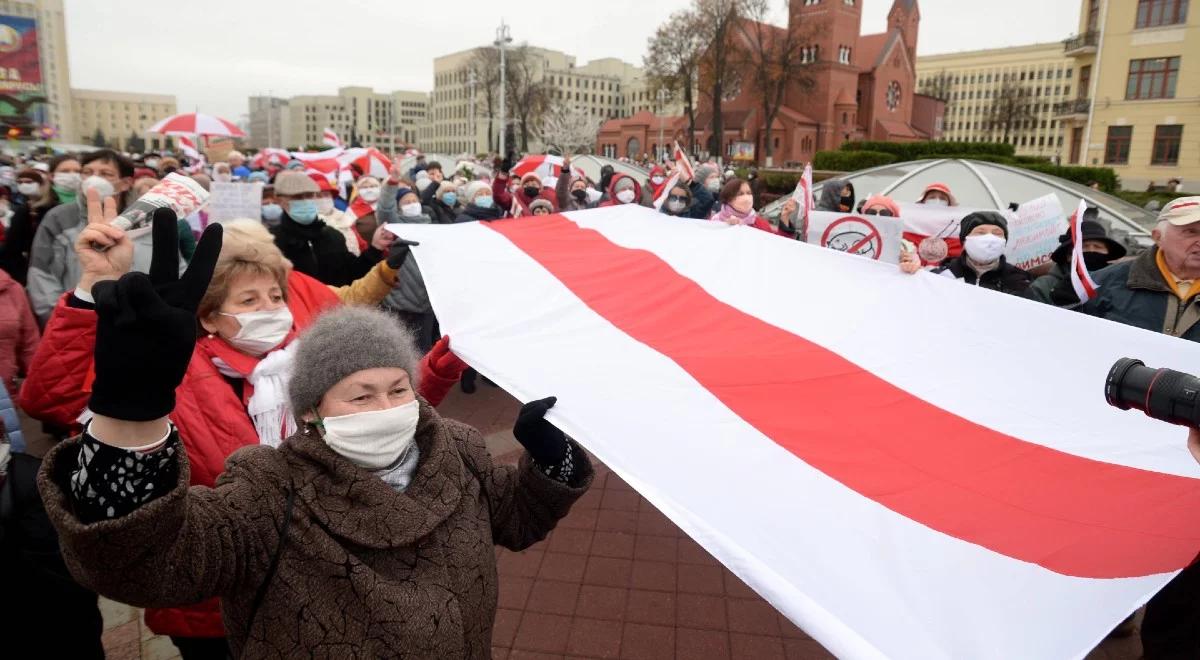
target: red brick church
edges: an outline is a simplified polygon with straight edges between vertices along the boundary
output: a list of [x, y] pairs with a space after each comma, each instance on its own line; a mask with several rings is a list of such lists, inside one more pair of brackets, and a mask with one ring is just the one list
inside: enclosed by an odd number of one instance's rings
[[[941, 101], [915, 93], [916, 81], [915, 62], [920, 16], [917, 0], [895, 0], [888, 16], [887, 32], [860, 36], [862, 0], [789, 0], [789, 25], [822, 25], [805, 51], [815, 84], [810, 90], [789, 90], [769, 132], [763, 124], [760, 105], [748, 85], [722, 104], [724, 157], [762, 162], [764, 141], [772, 139], [773, 161], [778, 165], [811, 161], [816, 151], [837, 149], [846, 140], [912, 141], [939, 138]], [[651, 143], [657, 142], [659, 118], [644, 112], [629, 118], [610, 120], [601, 127], [597, 141], [597, 152], [618, 156], [634, 156], [629, 147], [652, 153]], [[698, 96], [696, 143], [701, 150], [710, 143], [711, 117], [704, 94]], [[685, 144], [686, 117], [661, 118], [674, 130], [674, 138]], [[771, 26], [782, 35], [785, 28]]]

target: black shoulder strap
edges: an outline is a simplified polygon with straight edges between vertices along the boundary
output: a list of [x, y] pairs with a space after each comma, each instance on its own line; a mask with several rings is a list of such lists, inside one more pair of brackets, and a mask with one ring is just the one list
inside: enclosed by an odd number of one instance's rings
[[295, 491], [289, 484], [284, 520], [280, 533], [280, 540], [273, 555], [265, 577], [256, 592], [252, 604], [246, 628], [247, 634], [251, 631], [258, 611], [276, 573], [282, 552], [287, 543], [287, 532], [291, 523]]

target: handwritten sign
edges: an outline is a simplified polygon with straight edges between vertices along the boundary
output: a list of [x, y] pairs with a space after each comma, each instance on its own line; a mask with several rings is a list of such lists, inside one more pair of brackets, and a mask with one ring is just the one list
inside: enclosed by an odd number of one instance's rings
[[1041, 197], [1022, 203], [1009, 222], [1009, 239], [1005, 254], [1009, 263], [1023, 269], [1028, 270], [1049, 262], [1051, 254], [1059, 244], [1059, 236], [1065, 231], [1067, 224], [1061, 204], [1056, 194], [1050, 193]]
[[261, 182], [248, 183], [236, 182], [212, 182], [210, 191], [211, 195], [208, 208], [209, 222], [223, 222], [238, 219], [259, 219], [261, 215], [261, 210], [263, 187]]

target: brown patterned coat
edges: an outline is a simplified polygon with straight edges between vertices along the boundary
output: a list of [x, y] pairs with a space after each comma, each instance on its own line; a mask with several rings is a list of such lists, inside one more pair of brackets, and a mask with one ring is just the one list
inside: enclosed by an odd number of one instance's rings
[[[519, 466], [494, 465], [476, 429], [444, 419], [422, 401], [416, 439], [422, 455], [411, 485], [401, 494], [336, 454], [317, 436], [294, 435], [277, 450], [258, 445], [233, 453], [215, 488], [188, 487], [188, 469], [183, 451], [177, 488], [122, 518], [84, 525], [70, 512], [67, 480], [74, 443], [63, 443], [48, 455], [39, 480], [49, 514], [60, 532], [65, 559], [81, 583], [113, 599], [144, 607], [178, 605], [220, 595], [225, 625], [234, 655], [253, 658], [324, 657], [488, 658], [497, 599], [497, 578], [493, 543], [518, 551], [544, 538], [591, 482], [591, 466], [584, 463], [578, 489], [544, 477], [524, 455]], [[251, 630], [245, 628], [251, 604], [277, 545], [289, 486], [296, 491], [287, 547]]]

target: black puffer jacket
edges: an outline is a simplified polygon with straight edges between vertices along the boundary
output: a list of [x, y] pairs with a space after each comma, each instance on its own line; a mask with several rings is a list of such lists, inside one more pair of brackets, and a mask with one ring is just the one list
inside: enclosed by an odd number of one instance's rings
[[500, 219], [503, 215], [504, 211], [495, 206], [488, 208], [482, 208], [474, 204], [467, 204], [453, 222], [458, 223], [477, 221], [491, 221]]
[[290, 260], [297, 271], [315, 278], [325, 284], [336, 286], [347, 285], [367, 274], [383, 257], [382, 252], [370, 246], [358, 257], [347, 250], [345, 236], [319, 219], [308, 225], [299, 224], [290, 218], [285, 211], [278, 226], [271, 228], [277, 246], [286, 258]]
[[963, 280], [968, 284], [1015, 295], [1022, 294], [1030, 285], [1032, 278], [1028, 272], [1007, 263], [1004, 257], [1000, 257], [998, 267], [985, 273], [980, 278], [976, 273], [966, 262], [967, 257], [965, 252], [934, 271], [936, 273], [950, 272], [955, 278]]

